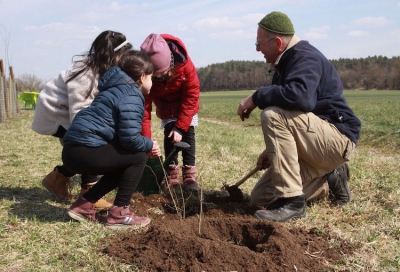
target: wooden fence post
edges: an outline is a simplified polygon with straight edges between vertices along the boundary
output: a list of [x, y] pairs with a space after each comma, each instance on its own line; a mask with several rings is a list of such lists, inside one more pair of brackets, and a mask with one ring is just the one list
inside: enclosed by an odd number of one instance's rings
[[17, 115], [18, 111], [18, 103], [16, 86], [14, 73], [13, 68], [11, 65], [9, 68], [10, 73], [9, 80], [9, 86], [11, 101], [11, 113], [13, 117]]
[[0, 59], [0, 123], [5, 122], [6, 120], [5, 99], [5, 78], [3, 61], [4, 60]]

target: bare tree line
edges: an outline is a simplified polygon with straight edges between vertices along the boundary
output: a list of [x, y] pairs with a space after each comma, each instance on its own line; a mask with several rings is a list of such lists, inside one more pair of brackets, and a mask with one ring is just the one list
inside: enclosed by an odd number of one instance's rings
[[384, 90], [400, 90], [400, 57], [389, 58], [381, 56], [375, 56], [373, 57], [354, 59], [346, 59], [332, 60], [332, 62], [337, 69], [345, 89], [362, 89], [369, 90], [373, 89]]
[[[338, 72], [343, 83], [345, 89], [361, 89], [368, 90], [372, 89], [385, 90], [400, 90], [400, 57], [389, 58], [381, 56], [367, 57], [369, 58], [331, 60]], [[268, 73], [266, 63], [261, 61], [230, 61], [223, 63], [213, 64], [197, 69], [200, 80], [202, 91], [229, 90], [249, 90], [256, 89], [261, 86], [265, 86], [270, 84], [272, 75]]]
[[[369, 58], [331, 60], [338, 72], [343, 83], [345, 89], [354, 89], [369, 90], [373, 89], [384, 90], [400, 90], [400, 57], [389, 58], [381, 56], [367, 57]], [[213, 64], [197, 69], [201, 85], [201, 91], [205, 92], [209, 91], [238, 90], [254, 90], [261, 86], [266, 86], [270, 84], [273, 75], [267, 72], [268, 67], [265, 62], [259, 61], [228, 61], [223, 63]], [[33, 74], [23, 74], [16, 79], [18, 91], [38, 92], [42, 89], [45, 82]]]

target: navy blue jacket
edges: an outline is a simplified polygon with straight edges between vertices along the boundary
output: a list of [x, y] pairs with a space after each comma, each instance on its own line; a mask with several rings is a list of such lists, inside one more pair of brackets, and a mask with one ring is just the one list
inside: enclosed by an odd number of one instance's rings
[[300, 41], [284, 53], [275, 68], [277, 70], [274, 75], [271, 86], [261, 87], [253, 94], [253, 102], [261, 109], [271, 106], [277, 106], [287, 110], [299, 110], [305, 112], [311, 112], [321, 118], [333, 124], [341, 133], [345, 135], [357, 145], [361, 129], [361, 123], [347, 103], [343, 95], [343, 86], [339, 76], [336, 70], [330, 61], [318, 50], [306, 41]]
[[71, 125], [63, 139], [64, 145], [72, 144], [90, 147], [98, 147], [106, 145], [111, 142], [119, 143], [125, 149], [134, 152], [147, 152], [151, 151], [153, 143], [150, 139], [141, 135], [142, 127], [142, 121], [144, 114], [144, 97], [135, 82], [117, 66], [115, 66], [107, 71], [100, 80], [98, 88], [100, 92], [89, 107], [81, 110], [75, 117]]

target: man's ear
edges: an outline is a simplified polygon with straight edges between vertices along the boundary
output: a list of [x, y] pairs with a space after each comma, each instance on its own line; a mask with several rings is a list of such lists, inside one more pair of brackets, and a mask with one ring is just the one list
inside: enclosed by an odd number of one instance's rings
[[279, 37], [276, 37], [277, 48], [278, 48], [279, 53], [280, 53], [284, 52], [287, 46], [286, 40], [285, 40], [278, 36]]

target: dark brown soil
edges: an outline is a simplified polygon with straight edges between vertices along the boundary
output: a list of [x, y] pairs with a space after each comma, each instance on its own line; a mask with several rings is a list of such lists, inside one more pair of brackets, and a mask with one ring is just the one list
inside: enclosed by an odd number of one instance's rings
[[204, 193], [202, 212], [200, 218], [200, 197], [194, 195], [185, 197], [174, 204], [170, 197], [163, 195], [156, 195], [144, 196], [140, 194], [135, 194], [133, 200], [135, 213], [142, 216], [148, 216], [152, 218], [152, 222], [149, 228], [140, 232], [124, 231], [104, 240], [103, 252], [124, 262], [136, 264], [141, 271], [334, 271], [333, 265], [340, 262], [347, 255], [351, 254], [355, 246], [330, 235], [327, 228], [322, 231], [315, 229], [306, 230], [294, 228], [290, 229], [284, 224], [269, 222], [254, 218], [253, 213], [260, 208], [252, 205], [246, 196], [240, 201], [231, 197], [226, 192], [213, 191]]

